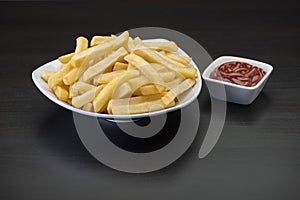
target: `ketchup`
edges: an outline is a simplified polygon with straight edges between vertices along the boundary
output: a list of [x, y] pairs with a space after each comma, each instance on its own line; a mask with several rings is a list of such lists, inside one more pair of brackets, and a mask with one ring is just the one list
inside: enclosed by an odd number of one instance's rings
[[251, 65], [247, 63], [241, 62], [228, 62], [221, 65], [211, 72], [210, 77], [211, 78], [228, 82], [233, 83], [235, 84], [249, 87], [254, 86], [261, 80], [266, 73], [265, 71], [260, 68], [256, 66]]

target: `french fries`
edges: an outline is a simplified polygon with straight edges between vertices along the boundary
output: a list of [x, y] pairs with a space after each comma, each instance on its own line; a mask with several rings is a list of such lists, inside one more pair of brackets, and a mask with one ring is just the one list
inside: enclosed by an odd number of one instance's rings
[[184, 78], [193, 78], [193, 79], [197, 78], [197, 71], [195, 68], [185, 67], [179, 67], [171, 63], [167, 60], [166, 60], [157, 52], [153, 50], [145, 48], [141, 49], [138, 49], [134, 51], [134, 53], [142, 57], [149, 62], [152, 62], [161, 64], [168, 68], [169, 70], [174, 71]]
[[173, 60], [178, 62], [181, 63], [186, 66], [187, 65], [192, 61], [192, 58], [178, 55], [173, 53], [168, 53], [170, 52], [166, 53], [165, 53], [169, 58], [173, 59]]
[[177, 86], [173, 88], [166, 94], [161, 98], [163, 103], [166, 105], [168, 105], [178, 96], [189, 89], [195, 84], [195, 80], [191, 79], [186, 79]]
[[89, 112], [93, 112], [93, 107], [92, 103], [88, 103], [82, 107], [82, 110], [89, 111]]
[[145, 46], [155, 50], [164, 50], [170, 52], [176, 52], [178, 49], [178, 45], [177, 47], [176, 43], [172, 42], [143, 42], [143, 46], [144, 44]]
[[143, 103], [132, 104], [118, 105], [118, 106], [113, 104], [113, 102], [111, 106], [112, 110], [112, 114], [119, 115], [134, 114], [151, 112], [167, 108], [175, 105], [175, 103], [174, 101], [167, 106], [164, 105], [161, 99], [157, 99], [157, 100], [142, 102]]
[[45, 70], [41, 72], [41, 78], [46, 82], [48, 82], [49, 77], [53, 75], [54, 74], [56, 73], [52, 71], [50, 71]]
[[76, 53], [70, 53], [59, 57], [58, 59], [61, 63], [65, 64], [69, 62], [74, 55]]
[[116, 62], [113, 68], [113, 71], [124, 70], [126, 70], [128, 66], [128, 64], [126, 63]]
[[158, 84], [157, 89], [161, 92], [162, 92], [162, 88], [159, 86], [164, 85], [164, 81], [163, 80], [155, 69], [147, 62], [141, 57], [134, 54], [129, 54], [124, 58], [128, 63], [133, 65], [137, 68], [151, 81], [156, 84]]
[[58, 99], [84, 111], [102, 113], [106, 113], [116, 115], [123, 115], [145, 113], [168, 108], [173, 106], [177, 103], [179, 96], [194, 86], [198, 75], [196, 69], [189, 66], [192, 58], [183, 56], [177, 54], [178, 47], [175, 42], [147, 42], [142, 40], [138, 37], [132, 39], [126, 31], [117, 36], [113, 35], [109, 36], [93, 36], [90, 43], [85, 37], [81, 36], [76, 39], [76, 46], [74, 52], [58, 57], [58, 59], [62, 64], [61, 69], [55, 72], [45, 70], [41, 72], [41, 78], [46, 82]]
[[67, 102], [68, 98], [69, 95], [67, 90], [60, 86], [56, 86], [54, 90], [54, 94], [61, 100], [65, 102]]
[[88, 40], [84, 37], [81, 36], [76, 39], [77, 46], [76, 44], [75, 54], [83, 51], [87, 49], [88, 47]]
[[104, 42], [104, 41], [108, 41], [107, 40], [112, 38], [112, 36], [95, 36], [91, 39], [90, 46], [92, 47], [100, 44]]
[[102, 60], [94, 65], [90, 67], [84, 72], [83, 77], [83, 81], [86, 82], [90, 81], [92, 78], [99, 74], [104, 72], [107, 68], [112, 66], [117, 62], [123, 59], [124, 56], [128, 53], [124, 47], [122, 47], [116, 51], [112, 53]]
[[154, 95], [144, 96], [140, 96], [128, 98], [120, 99], [111, 99], [108, 105], [109, 105], [109, 113], [118, 115], [133, 114], [149, 112], [166, 108], [170, 107], [175, 105], [175, 101], [170, 104], [166, 106], [162, 103], [161, 97], [158, 93]]
[[123, 72], [124, 71], [126, 70], [119, 70], [117, 71], [116, 71], [100, 74], [96, 77], [93, 80], [93, 84], [95, 85], [104, 84], [108, 83], [119, 74]]
[[74, 68], [72, 69], [63, 77], [63, 81], [65, 85], [72, 85], [76, 80], [78, 76], [79, 70], [79, 68]]
[[136, 70], [128, 70], [130, 71], [125, 71], [120, 74], [106, 85], [101, 92], [97, 95], [93, 101], [93, 105], [95, 112], [103, 112], [105, 109], [105, 107], [104, 107], [113, 96], [114, 90], [123, 83], [139, 75], [139, 72]]
[[93, 88], [79, 96], [74, 97], [72, 100], [72, 105], [77, 108], [79, 108], [91, 102], [95, 97], [104, 87], [104, 85], [100, 85], [102, 86], [99, 86], [95, 88]]
[[126, 82], [121, 85], [119, 86], [121, 87], [117, 88], [114, 94], [114, 98], [118, 99], [119, 98], [130, 97], [132, 93], [132, 89], [128, 82]]
[[96, 87], [93, 85], [91, 85], [87, 83], [81, 82], [80, 81], [75, 83], [70, 87], [69, 96], [69, 98], [72, 98], [79, 95], [84, 93]]
[[148, 85], [140, 87], [139, 90], [141, 94], [141, 95], [145, 95], [145, 96], [147, 95], [158, 94], [160, 93], [155, 86], [156, 85], [150, 84], [152, 85]]
[[69, 63], [67, 64], [65, 64], [62, 68], [62, 69], [55, 73], [51, 76], [48, 79], [48, 86], [52, 89], [54, 89], [59, 83], [60, 82], [62, 81], [64, 76], [68, 74], [71, 70], [72, 69], [72, 65]]

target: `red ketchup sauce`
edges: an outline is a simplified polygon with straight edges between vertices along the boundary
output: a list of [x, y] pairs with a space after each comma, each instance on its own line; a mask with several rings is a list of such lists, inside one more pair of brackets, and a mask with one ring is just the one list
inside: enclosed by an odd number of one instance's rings
[[266, 73], [265, 71], [258, 67], [242, 62], [227, 62], [214, 69], [215, 70], [211, 72], [210, 77], [210, 78], [218, 80], [220, 80], [232, 83], [243, 86], [252, 87], [250, 86], [255, 86], [263, 77]]

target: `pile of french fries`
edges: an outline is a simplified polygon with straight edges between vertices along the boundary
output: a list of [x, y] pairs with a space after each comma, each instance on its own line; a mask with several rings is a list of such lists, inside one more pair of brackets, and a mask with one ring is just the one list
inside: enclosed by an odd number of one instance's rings
[[42, 71], [41, 78], [46, 81], [58, 99], [83, 110], [92, 112], [113, 114], [116, 115], [123, 115], [145, 113], [168, 108], [174, 106], [178, 101], [177, 97], [191, 88], [195, 83], [198, 75], [197, 70], [189, 65], [192, 59], [187, 57], [176, 54], [178, 47], [174, 42], [150, 42], [142, 41], [139, 37], [131, 38], [127, 30], [118, 36], [113, 35], [109, 36], [95, 36], [91, 39], [90, 44], [86, 38], [81, 36], [76, 39], [76, 47], [74, 52], [66, 55], [61, 56], [57, 59], [62, 63], [61, 69], [57, 71]]

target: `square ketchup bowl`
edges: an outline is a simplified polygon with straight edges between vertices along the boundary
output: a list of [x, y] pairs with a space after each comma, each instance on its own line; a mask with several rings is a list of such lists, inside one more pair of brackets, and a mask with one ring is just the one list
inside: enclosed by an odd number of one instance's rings
[[[205, 82], [209, 90], [211, 96], [217, 99], [234, 103], [246, 105], [251, 104], [257, 97], [262, 90], [270, 76], [271, 72], [273, 71], [273, 67], [269, 64], [255, 60], [244, 58], [232, 56], [221, 56], [212, 62], [205, 70], [202, 75]], [[218, 67], [223, 64], [229, 62], [242, 62], [247, 63], [253, 66], [260, 68], [265, 71], [265, 75], [262, 78], [256, 85], [252, 86], [244, 86], [228, 82], [221, 80], [217, 80], [210, 77], [211, 72], [212, 72]]]

